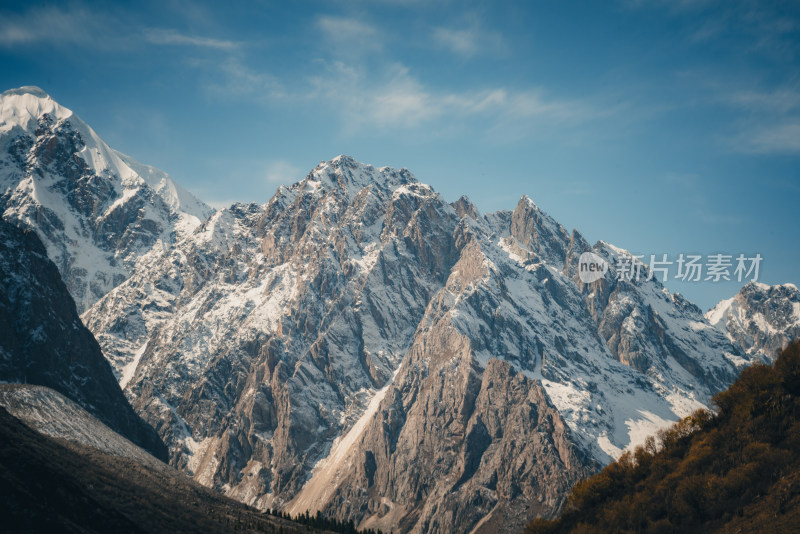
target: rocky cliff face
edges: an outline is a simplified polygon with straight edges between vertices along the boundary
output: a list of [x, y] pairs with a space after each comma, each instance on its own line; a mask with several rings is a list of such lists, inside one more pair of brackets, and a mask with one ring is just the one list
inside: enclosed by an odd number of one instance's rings
[[705, 320], [698, 309], [653, 281], [618, 281], [613, 267], [603, 279], [586, 286], [576, 277], [575, 264], [582, 250], [593, 250], [610, 261], [626, 252], [601, 242], [591, 248], [576, 231], [571, 234], [524, 197], [513, 211], [482, 215], [465, 197], [451, 205], [405, 170], [378, 169], [343, 156], [319, 165], [302, 181], [279, 190], [266, 206], [237, 204], [215, 214], [172, 248], [151, 250], [141, 258], [133, 275], [94, 305], [83, 317], [116, 367], [133, 405], [170, 445], [171, 461], [204, 483], [251, 504], [301, 511], [319, 509], [362, 524], [422, 532], [515, 529], [533, 516], [555, 514], [572, 484], [661, 426], [699, 407], [733, 377], [746, 354]]
[[792, 284], [770, 286], [762, 283], [750, 282], [741, 289], [738, 294], [730, 299], [724, 300], [706, 314], [707, 320], [723, 332], [734, 342], [740, 345], [751, 357], [774, 361], [778, 353], [791, 342], [800, 338], [800, 291]]
[[191, 230], [211, 213], [210, 209], [176, 184], [163, 172], [140, 164], [108, 147], [89, 126], [38, 88], [25, 87], [0, 94], [0, 212], [3, 218], [21, 227], [33, 229], [42, 240], [81, 312], [129, 276], [138, 257], [155, 246], [166, 246]]
[[55, 266], [48, 258], [44, 247], [33, 231], [23, 231], [0, 219], [0, 333], [0, 380], [48, 386], [78, 403], [108, 426], [161, 459], [166, 460], [166, 448], [154, 431], [135, 414], [122, 393], [109, 365], [92, 335], [81, 322], [72, 299], [63, 283]]
[[173, 444], [173, 460], [210, 484], [245, 488], [264, 505], [281, 502], [301, 488], [308, 473], [340, 430], [357, 419], [373, 392], [389, 380], [401, 361], [432, 294], [443, 284], [454, 247], [452, 233], [458, 219], [447, 204], [432, 201], [431, 189], [415, 182], [407, 171], [376, 170], [344, 158], [319, 167], [304, 182], [280, 190], [267, 206], [237, 205], [216, 214], [173, 250], [145, 256], [142, 269], [84, 316], [128, 381], [126, 387], [135, 405]]

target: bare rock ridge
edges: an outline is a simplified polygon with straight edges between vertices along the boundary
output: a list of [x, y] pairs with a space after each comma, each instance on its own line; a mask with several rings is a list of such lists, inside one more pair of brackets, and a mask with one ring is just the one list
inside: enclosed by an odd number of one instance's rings
[[0, 381], [38, 384], [52, 388], [81, 405], [106, 425], [162, 460], [167, 460], [167, 449], [154, 431], [134, 412], [122, 392], [96, 341], [80, 320], [71, 297], [63, 283], [55, 266], [48, 258], [44, 247], [33, 231], [24, 231], [0, 219], [0, 354]]

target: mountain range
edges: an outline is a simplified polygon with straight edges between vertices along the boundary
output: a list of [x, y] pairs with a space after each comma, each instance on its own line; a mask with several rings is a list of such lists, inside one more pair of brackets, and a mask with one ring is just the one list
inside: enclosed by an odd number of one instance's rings
[[[748, 365], [773, 359], [777, 350], [800, 333], [800, 294], [795, 286], [751, 284], [707, 313], [653, 278], [626, 279], [616, 270], [621, 260], [638, 262], [629, 252], [603, 241], [590, 245], [577, 230], [569, 232], [525, 196], [512, 210], [482, 214], [465, 196], [451, 203], [405, 169], [377, 168], [344, 155], [321, 163], [302, 180], [280, 188], [266, 204], [236, 204], [214, 212], [163, 174], [111, 149], [85, 123], [37, 88], [20, 88], [0, 95], [0, 209], [5, 220], [36, 234], [55, 265], [136, 413], [154, 428], [169, 450], [169, 462], [202, 484], [255, 507], [324, 514], [369, 528], [410, 532], [514, 532], [536, 516], [552, 517], [562, 508], [571, 487], [663, 427], [705, 406]], [[578, 258], [591, 251], [611, 266], [602, 278], [585, 284], [578, 275]]]

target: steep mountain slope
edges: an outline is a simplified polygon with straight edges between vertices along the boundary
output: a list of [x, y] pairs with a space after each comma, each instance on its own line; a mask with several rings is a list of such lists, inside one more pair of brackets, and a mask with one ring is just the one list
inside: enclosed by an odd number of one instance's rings
[[[513, 211], [482, 215], [465, 197], [451, 205], [404, 169], [376, 168], [343, 156], [322, 163], [302, 181], [279, 190], [266, 206], [237, 204], [215, 214], [169, 250], [154, 249], [140, 259], [136, 272], [83, 315], [119, 373], [133, 404], [169, 444], [172, 463], [231, 496], [261, 507], [285, 506], [296, 512], [308, 508], [359, 521], [362, 527], [401, 527], [402, 531], [430, 532], [514, 530], [536, 514], [552, 515], [559, 509], [570, 486], [662, 426], [706, 405], [712, 394], [732, 381], [748, 356], [681, 296], [668, 293], [656, 280], [617, 280], [616, 258], [629, 253], [602, 242], [591, 248], [576, 231], [571, 234], [524, 197]], [[592, 249], [612, 264], [604, 279], [584, 285], [575, 273], [577, 257]]]
[[209, 208], [175, 183], [163, 172], [141, 164], [109, 148], [90, 127], [68, 109], [58, 104], [38, 87], [23, 87], [0, 94], [0, 212], [3, 218], [21, 227], [34, 229], [46, 246], [50, 257], [58, 267], [81, 312], [129, 276], [133, 265], [140, 255], [156, 246], [165, 246], [191, 231], [212, 212]]
[[556, 521], [535, 521], [527, 531], [534, 533], [578, 532], [582, 533], [625, 532], [796, 532], [800, 521], [800, 343], [794, 343], [781, 353], [773, 366], [755, 365], [745, 370], [729, 389], [715, 397], [718, 413], [699, 412], [661, 433], [658, 442], [652, 441], [604, 469], [601, 473], [577, 485], [561, 518]]
[[112, 455], [126, 457], [156, 471], [169, 471], [173, 469], [144, 450], [108, 427], [78, 404], [52, 389], [42, 386], [23, 384], [0, 384], [0, 406], [4, 407], [8, 412], [34, 430], [47, 436], [68, 441], [81, 446], [93, 448]]
[[85, 408], [107, 425], [161, 459], [166, 459], [166, 448], [154, 431], [135, 414], [122, 392], [96, 341], [80, 320], [73, 301], [54, 264], [48, 259], [44, 246], [33, 231], [24, 231], [0, 219], [0, 333], [0, 380], [44, 385], [59, 391]]
[[[313, 530], [288, 521], [261, 514], [193, 482], [180, 473], [156, 460], [143, 464], [135, 459], [112, 454], [66, 440], [45, 436], [31, 429], [0, 406], [0, 482], [3, 488], [3, 498], [0, 503], [4, 531], [34, 533], [105, 533], [109, 532], [144, 533], [226, 533], [230, 531], [304, 533]], [[44, 394], [49, 405], [56, 401], [68, 406], [66, 399], [51, 391]], [[84, 429], [107, 437], [115, 434], [109, 428], [99, 429], [98, 423]], [[68, 412], [84, 422], [92, 417], [73, 405]], [[48, 421], [56, 425], [64, 423], [41, 412], [37, 423]], [[33, 402], [43, 391], [27, 389], [27, 402]], [[26, 406], [16, 405], [27, 415], [31, 415]], [[147, 455], [139, 449], [138, 456]]]
[[791, 342], [800, 338], [800, 291], [792, 284], [770, 286], [760, 283], [750, 282], [741, 289], [738, 294], [731, 298], [720, 302], [715, 308], [705, 314], [708, 321], [724, 332], [733, 341], [737, 343], [750, 355], [761, 356], [767, 361], [772, 361], [780, 351]]
[[[362, 524], [387, 528], [397, 522], [413, 532], [448, 532], [477, 524], [479, 532], [512, 531], [532, 516], [550, 514], [561, 507], [566, 488], [596, 467], [590, 456], [603, 463], [659, 426], [705, 401], [715, 385], [733, 378], [733, 367], [726, 359], [709, 353], [713, 346], [735, 351], [722, 336], [697, 333], [667, 334], [687, 337], [710, 355], [687, 369], [678, 360], [682, 355], [663, 354], [650, 349], [651, 367], [638, 369], [622, 365], [603, 342], [576, 286], [561, 272], [570, 243], [567, 232], [524, 197], [513, 213], [471, 222], [463, 218], [467, 243], [446, 284], [432, 301], [418, 329], [408, 355], [356, 449], [348, 458], [352, 465], [323, 509], [330, 514], [348, 514], [366, 518]], [[651, 292], [668, 303], [671, 296], [651, 283], [626, 288], [653, 316]], [[699, 313], [686, 314], [662, 304], [657, 306], [668, 322], [703, 320]], [[289, 507], [297, 511], [328, 496], [304, 489]], [[636, 331], [641, 338], [659, 340], [642, 325]], [[616, 284], [611, 276], [594, 289], [602, 292], [604, 284]], [[387, 433], [387, 420], [396, 427]], [[613, 313], [634, 313], [624, 308]], [[314, 487], [316, 472], [307, 487]], [[486, 232], [483, 221], [495, 232]]]

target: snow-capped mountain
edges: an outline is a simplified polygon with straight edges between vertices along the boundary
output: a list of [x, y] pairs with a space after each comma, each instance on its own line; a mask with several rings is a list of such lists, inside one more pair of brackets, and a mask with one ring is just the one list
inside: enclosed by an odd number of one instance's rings
[[[616, 270], [621, 261], [638, 262], [626, 251], [602, 241], [590, 246], [577, 230], [569, 232], [524, 196], [513, 210], [482, 215], [465, 196], [451, 204], [404, 169], [376, 168], [343, 156], [322, 163], [298, 183], [280, 188], [267, 204], [235, 204], [216, 213], [161, 173], [109, 148], [89, 126], [37, 88], [25, 87], [0, 94], [0, 205], [4, 219], [38, 234], [134, 407], [169, 446], [171, 462], [201, 482], [249, 504], [299, 512], [320, 510], [359, 525], [406, 532], [515, 531], [535, 515], [552, 515], [561, 508], [572, 485], [667, 424], [707, 404], [711, 396], [731, 383], [743, 365], [764, 360], [800, 332], [800, 298], [796, 287], [751, 284], [707, 314], [646, 275], [628, 280]], [[26, 290], [37, 283], [14, 273], [8, 275], [8, 307], [0, 301], [0, 318], [27, 337], [6, 336], [0, 346], [0, 361], [18, 381], [28, 377], [11, 352], [23, 345], [57, 348], [58, 328], [70, 330], [64, 320], [46, 323], [13, 303], [51, 314], [38, 294]], [[45, 250], [35, 237], [8, 231], [2, 265], [19, 270], [19, 261], [44, 265]], [[584, 283], [578, 275], [578, 257], [591, 251], [610, 266], [595, 282]], [[72, 376], [91, 382], [106, 371], [71, 361]], [[81, 389], [71, 382], [65, 386], [82, 405], [101, 409], [106, 403], [80, 402]], [[34, 255], [14, 257], [15, 247], [32, 247]]]
[[[629, 253], [602, 242], [591, 247], [577, 231], [568, 232], [526, 197], [513, 210], [483, 215], [465, 197], [451, 204], [404, 169], [374, 168], [342, 155], [315, 168], [303, 181], [279, 189], [267, 205], [237, 204], [216, 213], [171, 247], [155, 247], [141, 257], [131, 277], [103, 297], [83, 317], [116, 369], [135, 408], [170, 445], [171, 461], [205, 484], [259, 507], [284, 507], [294, 512], [321, 510], [361, 525], [417, 532], [514, 530], [536, 515], [556, 513], [574, 483], [663, 426], [707, 404], [712, 395], [730, 383], [751, 357], [705, 319], [700, 310], [677, 294], [671, 294], [656, 280], [617, 280], [616, 259]], [[585, 285], [576, 274], [577, 257], [591, 249], [612, 266], [602, 279]]]
[[734, 297], [722, 301], [706, 313], [707, 320], [725, 333], [731, 340], [739, 345], [752, 357], [760, 357], [769, 362], [773, 361], [778, 353], [792, 341], [800, 339], [800, 292], [794, 284], [787, 284], [771, 286], [751, 281], [741, 289]]
[[19, 226], [34, 229], [45, 244], [49, 255], [58, 267], [81, 312], [130, 275], [133, 265], [139, 256], [156, 246], [166, 246], [190, 232], [211, 213], [211, 209], [175, 183], [164, 172], [141, 164], [107, 146], [88, 125], [37, 87], [24, 87], [3, 92], [0, 96], [0, 212], [3, 218]]

